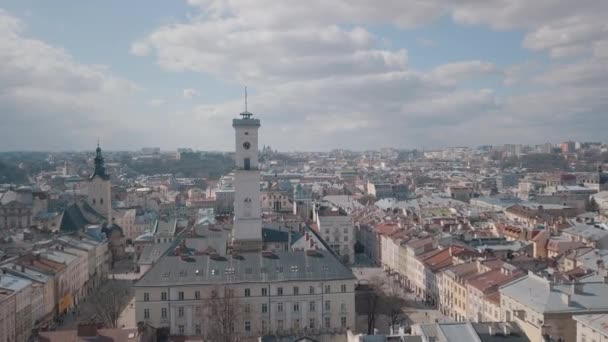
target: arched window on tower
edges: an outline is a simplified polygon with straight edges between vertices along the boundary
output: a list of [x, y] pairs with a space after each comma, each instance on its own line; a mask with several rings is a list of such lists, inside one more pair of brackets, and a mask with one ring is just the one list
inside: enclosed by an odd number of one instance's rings
[[251, 198], [245, 198], [244, 201], [243, 213], [245, 217], [250, 217], [252, 214], [252, 202]]
[[244, 169], [246, 170], [250, 170], [251, 167], [250, 162], [250, 158], [244, 158]]

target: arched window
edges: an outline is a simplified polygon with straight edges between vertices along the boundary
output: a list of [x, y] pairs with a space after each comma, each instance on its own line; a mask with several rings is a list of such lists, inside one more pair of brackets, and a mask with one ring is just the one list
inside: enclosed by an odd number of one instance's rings
[[94, 199], [92, 199], [92, 204], [95, 205], [96, 204], [96, 200]]
[[103, 204], [103, 198], [100, 198], [100, 204]]
[[244, 199], [244, 203], [243, 212], [245, 217], [248, 217], [252, 215], [252, 202], [251, 198], [246, 198]]

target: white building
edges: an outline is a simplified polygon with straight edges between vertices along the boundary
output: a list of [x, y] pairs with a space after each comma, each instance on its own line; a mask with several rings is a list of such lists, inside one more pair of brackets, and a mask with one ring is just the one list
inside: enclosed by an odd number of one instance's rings
[[235, 194], [234, 209], [235, 213], [233, 235], [233, 249], [244, 251], [254, 251], [262, 249], [262, 226], [260, 196], [260, 172], [258, 168], [258, 130], [260, 126], [260, 120], [251, 118], [252, 114], [246, 111], [241, 114], [241, 119], [233, 119], [233, 126], [235, 130], [235, 137], [236, 147], [235, 162], [236, 166], [234, 183], [235, 187]]
[[343, 262], [348, 263], [354, 262], [355, 227], [352, 216], [346, 212], [343, 208], [331, 205], [327, 205], [323, 204], [316, 207], [314, 213], [315, 222], [317, 223], [319, 233], [336, 254], [340, 256]]
[[[210, 224], [207, 231], [186, 247], [186, 235], [178, 237], [179, 246], [160, 258], [135, 285], [136, 320], [145, 322], [157, 328], [168, 327], [173, 334], [210, 338], [217, 313], [211, 304], [216, 298], [229, 297], [240, 310], [230, 319], [234, 332], [241, 337], [256, 337], [267, 334], [288, 335], [305, 332], [316, 333], [345, 331], [355, 326], [355, 276], [331, 252], [322, 250], [300, 250], [262, 251], [264, 244], [260, 209], [257, 130], [260, 126], [259, 120], [251, 118], [252, 113], [244, 112], [241, 119], [233, 119], [236, 135], [235, 216], [230, 248], [214, 248], [212, 252], [203, 253], [210, 245], [225, 246], [225, 241], [221, 240], [221, 229]], [[195, 252], [191, 246], [201, 246]]]
[[608, 341], [608, 314], [590, 314], [586, 315], [577, 315], [572, 317], [576, 322], [576, 342], [604, 342]]

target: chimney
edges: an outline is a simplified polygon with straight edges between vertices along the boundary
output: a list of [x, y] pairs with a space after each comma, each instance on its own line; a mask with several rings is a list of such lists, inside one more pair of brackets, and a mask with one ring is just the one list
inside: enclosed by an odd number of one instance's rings
[[572, 294], [581, 294], [584, 292], [583, 289], [584, 284], [582, 283], [573, 283], [571, 284], [572, 288]]
[[561, 292], [560, 295], [562, 301], [565, 305], [570, 306], [570, 294]]

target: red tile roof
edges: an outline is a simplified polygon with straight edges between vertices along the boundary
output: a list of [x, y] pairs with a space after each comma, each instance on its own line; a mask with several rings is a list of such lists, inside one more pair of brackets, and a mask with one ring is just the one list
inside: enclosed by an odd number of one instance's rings
[[475, 276], [467, 280], [468, 285], [477, 289], [485, 293], [489, 292], [494, 292], [499, 286], [526, 274], [520, 271], [513, 273], [506, 273], [501, 270], [503, 269], [496, 269]]

